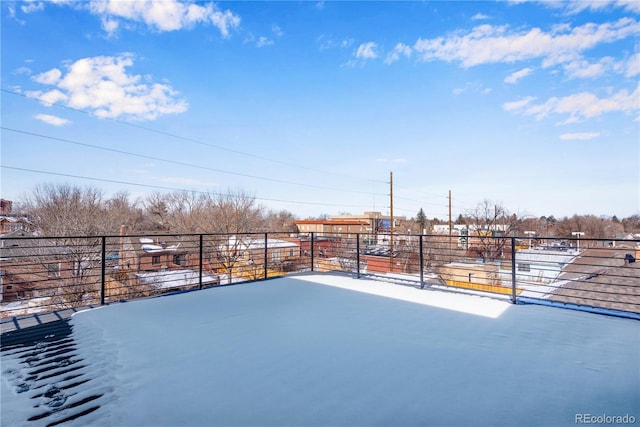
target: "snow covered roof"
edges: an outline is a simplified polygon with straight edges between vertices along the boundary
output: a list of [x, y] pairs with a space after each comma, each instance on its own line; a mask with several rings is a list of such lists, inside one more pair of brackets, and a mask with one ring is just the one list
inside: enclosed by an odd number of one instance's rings
[[[199, 273], [191, 270], [182, 269], [180, 270], [169, 270], [157, 272], [151, 272], [136, 274], [136, 277], [143, 283], [154, 287], [158, 289], [164, 289], [199, 285]], [[203, 274], [202, 281], [203, 284], [208, 284], [219, 283], [220, 279], [206, 274]]]
[[522, 250], [516, 252], [516, 259], [518, 262], [522, 262], [546, 264], [553, 264], [562, 265], [571, 263], [577, 255], [577, 252], [571, 251], [538, 250]]
[[[229, 245], [233, 246], [237, 244], [244, 249], [248, 250], [259, 249], [265, 249], [265, 238], [255, 238], [245, 237], [237, 238], [233, 236], [229, 240]], [[278, 239], [274, 239], [268, 238], [266, 244], [268, 249], [283, 248], [298, 248], [299, 244], [290, 241]]]
[[579, 413], [639, 417], [640, 385], [640, 321], [534, 305], [514, 305], [490, 298], [436, 291], [340, 276], [316, 275], [296, 276], [117, 304], [79, 313], [72, 318], [73, 356], [88, 381], [75, 386], [50, 378], [56, 371], [67, 372], [69, 367], [52, 368], [40, 376], [19, 353], [4, 352], [1, 388], [3, 425], [26, 425], [28, 419], [50, 411], [39, 423], [55, 423], [75, 410], [90, 412], [64, 425], [207, 426], [403, 426], [415, 425], [462, 426], [575, 425]]

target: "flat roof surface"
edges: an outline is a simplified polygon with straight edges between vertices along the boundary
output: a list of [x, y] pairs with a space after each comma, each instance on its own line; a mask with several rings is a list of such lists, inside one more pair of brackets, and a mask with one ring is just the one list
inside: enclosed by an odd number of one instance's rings
[[[534, 305], [519, 305], [480, 296], [458, 294], [340, 276], [315, 274], [294, 276], [106, 306], [75, 314], [70, 321], [76, 352], [90, 381], [73, 389], [79, 396], [99, 393], [99, 409], [62, 425], [163, 426], [541, 426], [576, 425], [576, 416], [631, 416], [640, 423], [640, 321]], [[15, 378], [29, 375], [29, 367], [10, 354], [2, 354], [2, 425], [41, 425], [24, 421], [37, 412], [33, 405], [42, 398], [42, 387], [18, 394]]]

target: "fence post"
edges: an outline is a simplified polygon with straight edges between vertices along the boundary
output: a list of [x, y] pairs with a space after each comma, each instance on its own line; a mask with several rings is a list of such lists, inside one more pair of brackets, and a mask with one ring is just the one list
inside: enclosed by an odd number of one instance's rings
[[422, 233], [419, 237], [419, 254], [420, 260], [419, 258], [420, 272], [420, 288], [424, 290], [424, 268], [423, 247], [423, 236]]
[[512, 279], [512, 294], [511, 299], [513, 304], [517, 304], [516, 281], [516, 245], [515, 237], [511, 236], [511, 259], [512, 257], [511, 263], [512, 275], [511, 273]]
[[106, 236], [102, 236], [101, 239], [101, 282], [100, 301], [100, 305], [105, 305], [106, 271]]
[[311, 232], [310, 246], [311, 258], [311, 270], [313, 273], [314, 269], [314, 232]]
[[[268, 233], [264, 232], [264, 244], [265, 248], [264, 257], [264, 279], [266, 280], [268, 277], [268, 264], [267, 266], [268, 260]], [[274, 248], [274, 250], [276, 249], [278, 248]]]
[[199, 237], [199, 289], [201, 290], [203, 287], [203, 234], [200, 234]]
[[356, 252], [357, 272], [357, 277], [359, 280], [361, 276], [360, 269], [360, 233], [356, 233]]

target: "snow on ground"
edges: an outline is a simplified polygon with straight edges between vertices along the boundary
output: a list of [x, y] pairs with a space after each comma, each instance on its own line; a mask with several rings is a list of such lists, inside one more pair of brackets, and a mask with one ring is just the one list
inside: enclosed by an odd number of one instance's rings
[[[112, 305], [76, 314], [71, 321], [79, 354], [89, 366], [96, 366], [92, 382], [111, 391], [101, 399], [101, 407], [89, 417], [76, 419], [71, 425], [160, 426], [467, 426], [575, 425], [577, 414], [632, 416], [640, 423], [640, 321], [533, 305], [516, 306], [487, 298], [328, 275], [308, 275], [275, 279]], [[2, 413], [9, 425], [39, 424], [21, 422], [29, 406], [3, 384], [2, 399], [14, 408]]]
[[0, 307], [0, 317], [14, 317], [21, 316], [49, 311], [53, 301], [51, 297], [43, 297], [39, 298], [32, 298], [28, 300], [15, 301], [1, 304]]

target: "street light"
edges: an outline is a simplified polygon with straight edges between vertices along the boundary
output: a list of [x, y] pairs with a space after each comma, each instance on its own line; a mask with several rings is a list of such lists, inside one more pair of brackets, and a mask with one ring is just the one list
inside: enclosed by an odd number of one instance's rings
[[577, 236], [577, 251], [579, 252], [580, 247], [579, 246], [580, 236], [582, 236], [586, 233], [582, 232], [573, 232], [571, 233], [573, 236]]
[[536, 234], [536, 232], [534, 231], [524, 231], [525, 234], [529, 236], [529, 249], [531, 249], [532, 245], [532, 238], [531, 236]]

